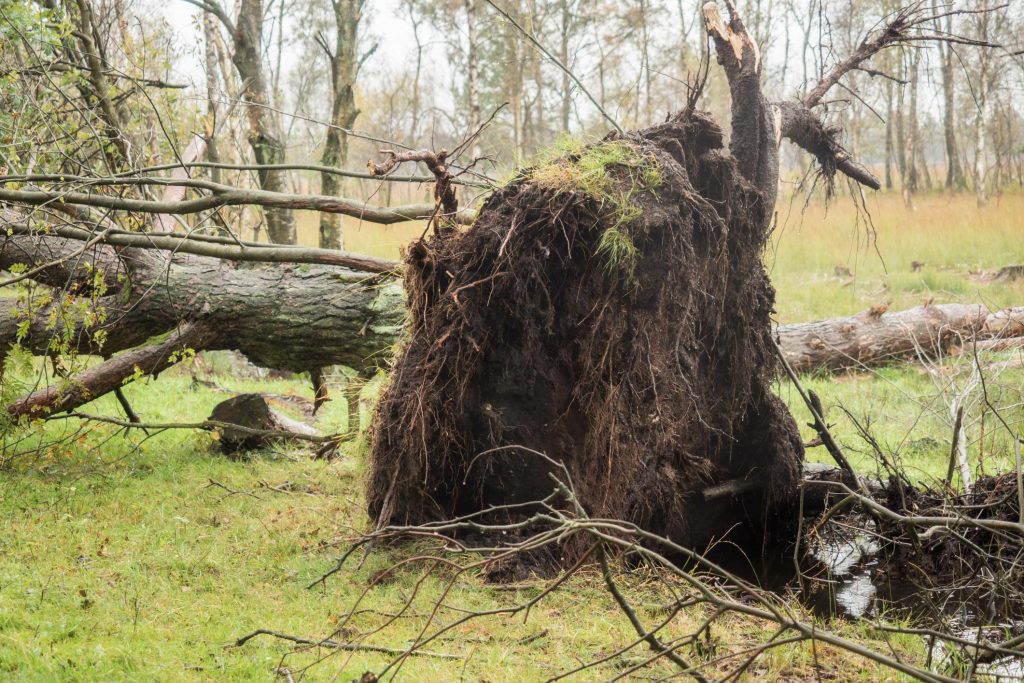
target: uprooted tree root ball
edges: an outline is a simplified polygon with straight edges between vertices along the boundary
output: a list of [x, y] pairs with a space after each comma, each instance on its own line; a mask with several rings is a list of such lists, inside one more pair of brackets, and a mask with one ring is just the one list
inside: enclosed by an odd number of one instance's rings
[[[612, 136], [527, 170], [488, 199], [472, 228], [415, 243], [409, 251], [406, 285], [411, 312], [409, 334], [378, 407], [372, 432], [369, 512], [378, 524], [415, 524], [543, 498], [553, 491], [555, 467], [537, 452], [565, 464], [580, 502], [592, 518], [622, 519], [700, 551], [726, 536], [752, 557], [761, 556], [766, 545], [787, 536], [792, 501], [796, 500], [802, 450], [794, 420], [768, 387], [776, 367], [769, 334], [774, 292], [761, 261], [770, 221], [762, 195], [738, 172], [734, 159], [723, 148], [722, 130], [706, 115], [690, 112], [626, 137]], [[562, 561], [573, 561], [574, 550], [567, 548]]]

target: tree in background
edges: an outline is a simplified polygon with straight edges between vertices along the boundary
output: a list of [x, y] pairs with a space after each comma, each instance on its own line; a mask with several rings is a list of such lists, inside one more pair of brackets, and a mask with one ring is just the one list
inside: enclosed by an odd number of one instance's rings
[[[242, 84], [242, 98], [245, 102], [248, 127], [248, 140], [256, 163], [263, 167], [257, 173], [261, 189], [273, 192], [287, 192], [288, 178], [285, 171], [266, 167], [285, 163], [285, 148], [281, 138], [280, 118], [272, 104], [271, 92], [264, 63], [264, 8], [262, 0], [241, 0], [236, 18], [232, 20], [217, 0], [184, 0], [209, 12], [219, 20], [232, 38], [233, 51], [231, 58]], [[265, 211], [269, 241], [280, 244], [295, 244], [297, 240], [294, 216], [289, 209], [267, 208]]]
[[[324, 166], [335, 167], [344, 167], [348, 164], [349, 146], [349, 133], [360, 113], [355, 101], [355, 83], [361, 67], [377, 48], [376, 43], [365, 49], [360, 48], [360, 28], [365, 0], [332, 0], [331, 5], [334, 23], [334, 39], [332, 47], [321, 33], [316, 40], [328, 58], [331, 89], [331, 108], [321, 161]], [[342, 249], [343, 245], [341, 215], [321, 213], [319, 228], [319, 247], [324, 248]], [[329, 173], [321, 173], [321, 193], [330, 196], [338, 194], [341, 188], [340, 176]]]

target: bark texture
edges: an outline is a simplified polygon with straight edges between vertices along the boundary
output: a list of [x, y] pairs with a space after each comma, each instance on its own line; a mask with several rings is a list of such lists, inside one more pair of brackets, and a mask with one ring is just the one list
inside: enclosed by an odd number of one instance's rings
[[[263, 45], [262, 41], [264, 14], [263, 0], [241, 0], [237, 18], [233, 26], [229, 26], [234, 42], [232, 60], [244, 85], [244, 98], [247, 103], [247, 116], [249, 124], [248, 138], [256, 163], [262, 165], [282, 164], [285, 160], [285, 152], [271, 106], [270, 93], [263, 63]], [[296, 231], [293, 213], [284, 208], [267, 208], [266, 213], [268, 234], [272, 242], [280, 244], [294, 244], [296, 240]], [[274, 192], [287, 192], [287, 176], [282, 169], [261, 169], [258, 174], [260, 185], [263, 190]]]
[[[332, 49], [324, 42], [320, 42], [329, 59], [331, 76], [332, 96], [330, 125], [327, 130], [321, 162], [324, 166], [340, 168], [345, 167], [348, 161], [348, 130], [352, 128], [360, 112], [355, 103], [355, 81], [363, 59], [359, 57], [358, 38], [364, 0], [338, 0], [332, 4], [335, 23], [335, 43]], [[324, 213], [320, 217], [319, 244], [321, 248], [342, 249], [344, 244], [341, 215]], [[338, 176], [330, 173], [321, 173], [321, 190], [324, 195], [332, 196], [341, 192], [341, 183]]]
[[[62, 300], [30, 309], [31, 302], [0, 298], [0, 360], [19, 337], [19, 327], [27, 320], [27, 331], [19, 343], [36, 354], [50, 354], [52, 342], [70, 327], [76, 328], [71, 338], [80, 352], [108, 355], [145, 345], [151, 337], [173, 331], [186, 322], [201, 326], [203, 333], [181, 345], [198, 350], [237, 349], [258, 365], [299, 372], [339, 363], [362, 370], [383, 362], [400, 331], [406, 313], [400, 286], [388, 277], [336, 267], [306, 265], [248, 266], [215, 258], [137, 249], [118, 250], [99, 243], [82, 252], [83, 242], [58, 237], [13, 235], [0, 240], [0, 271], [16, 263], [53, 264], [36, 274], [36, 281], [63, 287], [70, 297], [93, 296], [88, 311], [93, 323], [64, 315], [51, 320], [51, 313]], [[51, 402], [52, 406], [67, 409], [85, 401]], [[95, 398], [100, 384], [78, 399]]]

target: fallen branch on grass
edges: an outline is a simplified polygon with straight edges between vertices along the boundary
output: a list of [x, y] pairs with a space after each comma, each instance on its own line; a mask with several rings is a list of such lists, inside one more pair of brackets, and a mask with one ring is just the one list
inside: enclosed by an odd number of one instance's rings
[[343, 643], [328, 639], [318, 640], [301, 637], [266, 629], [259, 629], [238, 639], [232, 644], [226, 647], [241, 647], [250, 640], [261, 635], [266, 635], [298, 644], [316, 647], [321, 647], [352, 652], [369, 652], [395, 655], [414, 656], [456, 660], [463, 658], [457, 655], [423, 650], [417, 650], [410, 652], [405, 650], [380, 646], [364, 644]]
[[[633, 625], [639, 636], [612, 653], [584, 661], [577, 667], [548, 679], [553, 681], [597, 666], [618, 665], [632, 673], [642, 669], [659, 677], [667, 671], [653, 668], [671, 661], [671, 674], [700, 681], [716, 679], [721, 672], [730, 680], [772, 649], [808, 640], [832, 646], [921, 681], [949, 683], [958, 679], [927, 670], [804, 621], [768, 593], [697, 553], [624, 521], [589, 518], [576, 501], [571, 485], [552, 475], [554, 492], [546, 499], [525, 504], [503, 506], [444, 521], [412, 526], [388, 526], [358, 539], [326, 577], [338, 570], [356, 550], [405, 541], [437, 541], [436, 551], [425, 551], [397, 562], [377, 576], [337, 623], [335, 632], [353, 632], [352, 619], [377, 583], [395, 572], [415, 566], [425, 567], [400, 613], [416, 617], [415, 605], [425, 578], [432, 574], [444, 583], [440, 599], [427, 599], [422, 630], [409, 648], [384, 665], [375, 675], [398, 675], [405, 659], [434, 641], [474, 620], [500, 615], [507, 616], [529, 610], [566, 584], [596, 552], [638, 559], [650, 568], [647, 589], [663, 590], [673, 597], [666, 609], [672, 615], [684, 608], [692, 608], [705, 615], [695, 628], [681, 628], [686, 622], [664, 617], [649, 626], [611, 578], [613, 569], [609, 563], [601, 573], [614, 602]], [[459, 580], [467, 576], [509, 576], [508, 564], [520, 563], [534, 567], [538, 558], [576, 544], [586, 548], [579, 561], [552, 580], [533, 597], [503, 607], [470, 609], [448, 603]], [[757, 623], [762, 632], [769, 623], [774, 630], [762, 644], [710, 656], [698, 646], [712, 625], [727, 615]], [[637, 664], [621, 660], [630, 650], [646, 642], [654, 653]], [[372, 627], [365, 635], [385, 633], [394, 618], [381, 626]], [[447, 623], [436, 618], [450, 610], [457, 615]], [[692, 651], [697, 658], [689, 662], [679, 655]], [[729, 647], [718, 641], [715, 648]]]

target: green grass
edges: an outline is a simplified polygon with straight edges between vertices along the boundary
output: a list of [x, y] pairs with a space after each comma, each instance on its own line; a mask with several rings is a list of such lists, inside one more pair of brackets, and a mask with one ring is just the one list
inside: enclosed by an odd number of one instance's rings
[[634, 281], [639, 257], [639, 252], [629, 234], [621, 227], [610, 227], [604, 230], [598, 243], [597, 253], [603, 257], [608, 271], [621, 273], [627, 283]]
[[[950, 413], [951, 392], [945, 384], [953, 380], [962, 387], [970, 375], [969, 360], [948, 359], [935, 368], [934, 374], [915, 364], [900, 364], [870, 372], [804, 377], [801, 383], [821, 396], [833, 432], [856, 469], [868, 475], [888, 476], [873, 446], [864, 436], [857, 423], [873, 437], [888, 460], [902, 468], [912, 480], [934, 485], [945, 477], [950, 456], [954, 418]], [[983, 392], [979, 386], [967, 403], [963, 424], [975, 475], [1004, 473], [1014, 467], [1013, 440], [992, 410], [985, 409]], [[1024, 426], [1024, 369], [991, 370], [987, 382], [990, 402], [1000, 410], [1000, 416], [1020, 432]], [[780, 382], [777, 390], [796, 418], [806, 444], [815, 437], [810, 414], [790, 382]], [[808, 461], [833, 462], [823, 447], [808, 450]]]
[[[290, 645], [264, 637], [238, 647], [226, 647], [241, 635], [261, 627], [314, 637], [330, 634], [339, 614], [351, 607], [373, 576], [395, 558], [382, 550], [331, 579], [324, 591], [304, 588], [331, 567], [347, 526], [365, 526], [358, 503], [359, 461], [352, 454], [333, 464], [264, 456], [247, 462], [231, 462], [210, 451], [208, 441], [194, 437], [154, 439], [148, 449], [97, 469], [94, 463], [76, 461], [5, 474], [0, 514], [16, 521], [2, 537], [0, 567], [0, 678], [6, 681], [269, 681]], [[600, 656], [632, 638], [629, 625], [610, 601], [597, 577], [586, 573], [531, 613], [529, 619], [496, 617], [460, 628], [430, 648], [465, 658], [454, 662], [415, 658], [405, 666], [401, 680], [539, 681], [575, 664], [582, 658]], [[381, 656], [334, 654], [311, 670], [307, 681], [350, 680], [385, 663]], [[778, 652], [754, 670], [758, 680], [783, 680], [794, 671], [809, 671], [813, 660], [807, 646], [795, 646]], [[471, 577], [456, 587], [457, 605], [489, 609], [531, 594], [496, 592]], [[412, 589], [417, 573], [409, 572], [370, 592], [366, 605], [381, 611], [396, 610]], [[758, 643], [764, 635], [758, 624], [736, 620], [723, 624], [715, 636], [730, 645]], [[401, 623], [369, 642], [400, 648], [415, 634], [414, 625]], [[656, 601], [640, 576], [622, 579], [631, 598], [641, 603]], [[425, 581], [417, 608], [424, 611], [442, 590], [441, 578]], [[290, 654], [284, 663], [294, 669], [313, 662], [315, 653]], [[382, 624], [383, 617], [372, 613], [354, 622], [363, 630]], [[299, 493], [280, 494], [261, 485], [290, 482]], [[606, 666], [577, 680], [600, 680], [616, 670]], [[677, 627], [693, 626], [700, 614], [682, 616]], [[904, 647], [908, 656], [920, 658], [920, 645]], [[839, 668], [841, 658], [824, 664], [826, 670]], [[527, 644], [522, 642], [546, 629], [548, 634]], [[656, 617], [654, 610], [641, 610], [645, 620]], [[210, 481], [243, 493], [233, 495]]]
[[[122, 439], [113, 426], [94, 425], [67, 444], [18, 460], [0, 475], [0, 515], [8, 523], [0, 537], [0, 681], [269, 681], [282, 659], [294, 670], [315, 661], [316, 653], [292, 653], [289, 644], [262, 636], [240, 647], [228, 647], [236, 638], [261, 627], [313, 638], [331, 635], [339, 615], [350, 608], [378, 572], [413, 550], [379, 550], [331, 578], [325, 589], [307, 590], [306, 586], [331, 568], [349, 538], [369, 526], [362, 507], [363, 444], [348, 444], [335, 462], [313, 461], [299, 448], [263, 452], [245, 461], [228, 460], [207, 433], [173, 432]], [[429, 649], [460, 655], [456, 662], [417, 658], [406, 665], [400, 680], [536, 681], [610, 652], [634, 635], [595, 574], [587, 571], [524, 617], [495, 617], [465, 625]], [[195, 385], [184, 370], [126, 388], [130, 399], [147, 421], [201, 419], [226, 393]], [[363, 631], [383, 624], [385, 612], [397, 610], [415, 586], [419, 574], [411, 570], [370, 591], [364, 606], [374, 608], [353, 624]], [[811, 675], [815, 655], [803, 644], [780, 649], [754, 668], [747, 680], [788, 680], [796, 671]], [[335, 653], [309, 671], [308, 681], [348, 681], [385, 663], [380, 655]], [[456, 604], [491, 609], [531, 595], [530, 590], [494, 591], [478, 577], [468, 576], [454, 591]], [[645, 572], [621, 577], [622, 586], [647, 620], [654, 620], [669, 596], [657, 594]], [[720, 646], [753, 646], [768, 633], [760, 623], [731, 618], [713, 631]], [[254, 381], [215, 375], [216, 382], [230, 389], [306, 394], [302, 380]], [[368, 642], [401, 648], [414, 636], [420, 621], [402, 621]], [[416, 608], [422, 615], [443, 590], [443, 575], [422, 583]], [[327, 403], [326, 426], [344, 424], [344, 401]], [[821, 663], [827, 672], [850, 669], [845, 655], [833, 653]], [[705, 614], [692, 610], [678, 617], [675, 628], [693, 628]], [[619, 670], [607, 665], [575, 680], [602, 680]], [[900, 647], [908, 658], [920, 660], [922, 647], [916, 640]], [[116, 414], [114, 402], [103, 399], [89, 411]], [[868, 637], [850, 624], [833, 626], [861, 640]], [[48, 431], [74, 430], [73, 420]], [[646, 654], [639, 650], [627, 660], [638, 663]], [[870, 670], [860, 665], [863, 680], [871, 680]]]
[[[316, 638], [330, 635], [339, 615], [351, 607], [378, 571], [413, 550], [379, 550], [333, 577], [324, 589], [309, 591], [305, 586], [331, 568], [348, 538], [369, 527], [363, 508], [364, 444], [347, 444], [337, 462], [312, 461], [301, 448], [278, 449], [238, 462], [223, 457], [209, 434], [178, 431], [124, 439], [114, 427], [67, 420], [30, 434], [3, 454], [38, 448], [0, 472], [0, 681], [269, 681], [291, 645], [261, 637], [238, 649], [224, 646], [259, 627]], [[827, 214], [817, 204], [783, 217], [767, 260], [778, 288], [778, 319], [791, 322], [847, 314], [889, 301], [894, 310], [926, 301], [983, 301], [994, 306], [1024, 303], [1024, 284], [991, 284], [977, 273], [1024, 260], [1024, 197], [1004, 197], [1002, 203], [978, 210], [971, 199], [925, 198], [909, 213], [896, 196], [871, 199], [878, 239], [872, 244], [847, 203], [840, 199]], [[632, 632], [595, 575], [586, 572], [523, 618], [496, 617], [466, 625], [429, 648], [462, 656], [456, 662], [422, 659], [409, 662], [399, 680], [536, 681], [632, 640]], [[860, 471], [877, 472], [877, 459], [841, 406], [869, 428], [885, 453], [922, 481], [945, 474], [952, 424], [942, 383], [965, 380], [952, 359], [930, 374], [912, 363], [865, 373], [804, 378], [822, 398], [838, 438]], [[148, 421], [196, 421], [234, 390], [311, 395], [307, 380], [238, 380], [218, 356], [204, 371], [228, 392], [194, 385], [185, 367], [125, 388], [136, 409]], [[815, 680], [815, 660], [828, 679], [873, 681], [901, 679], [828, 647], [800, 644], [771, 651], [744, 680]], [[976, 392], [966, 420], [972, 463], [990, 473], [1010, 466], [1013, 455], [1008, 437]], [[361, 614], [355, 625], [362, 631], [378, 626], [412, 591], [417, 575], [410, 571], [370, 591], [366, 604], [379, 612]], [[310, 670], [306, 681], [348, 681], [383, 664], [381, 656], [335, 654]], [[989, 398], [1019, 430], [1024, 370], [1010, 369], [990, 377]], [[401, 232], [347, 224], [349, 248], [395, 257]], [[754, 646], [770, 634], [764, 624], [732, 617], [715, 627], [712, 637], [728, 647]], [[457, 603], [491, 608], [530, 594], [494, 590], [472, 575], [457, 585]], [[660, 597], [643, 571], [620, 579], [626, 592], [648, 622], [657, 619]], [[413, 620], [402, 620], [369, 642], [399, 648], [415, 635]], [[777, 386], [810, 441], [809, 416], [788, 382]], [[344, 400], [327, 403], [319, 427], [332, 432], [346, 424]], [[840, 622], [828, 627], [886, 651], [866, 625]], [[892, 644], [908, 661], [923, 663], [923, 641], [903, 635]], [[442, 576], [422, 583], [421, 614], [442, 591]], [[87, 407], [88, 412], [120, 415], [116, 402], [109, 396]], [[284, 660], [294, 670], [314, 661], [317, 653], [298, 653]], [[575, 680], [605, 680], [622, 670], [606, 666]], [[691, 627], [705, 616], [692, 610], [680, 615], [677, 628]], [[835, 276], [837, 264], [852, 270], [853, 278]], [[912, 259], [928, 263], [919, 273], [909, 271]], [[828, 460], [819, 447], [808, 452], [811, 459]], [[628, 656], [634, 663], [648, 654], [639, 648]], [[399, 226], [418, 235], [422, 225]], [[547, 628], [546, 636], [524, 642]]]
[[[848, 197], [838, 197], [829, 208], [815, 201], [804, 207], [801, 199], [779, 202], [779, 219], [765, 260], [777, 290], [777, 319], [781, 322], [797, 322], [851, 315], [882, 304], [897, 311], [931, 302], [983, 303], [993, 308], [1024, 305], [1024, 281], [1000, 284], [989, 277], [1005, 265], [1024, 262], [1024, 195], [1008, 194], [980, 209], [971, 196], [927, 196], [916, 199], [916, 208], [908, 209], [897, 194], [876, 194], [869, 196], [870, 227]], [[900, 462], [915, 479], [929, 481], [945, 475], [950, 452], [953, 420], [949, 412], [950, 392], [941, 388], [953, 380], [962, 387], [971, 371], [962, 360], [946, 359], [930, 372], [918, 364], [903, 364], [875, 371], [804, 379], [822, 398], [838, 437], [858, 468], [868, 472], [878, 471], [878, 460], [842, 406], [871, 431], [890, 459]], [[976, 389], [966, 412], [966, 431], [975, 470], [991, 474], [1013, 466], [1012, 440], [991, 410], [983, 410], [982, 392]], [[1019, 432], [1024, 424], [1024, 372], [1020, 368], [989, 373], [990, 401]], [[808, 412], [789, 383], [781, 383], [778, 390], [800, 422], [805, 442], [813, 438]], [[820, 447], [808, 453], [809, 459], [829, 460]], [[1020, 352], [995, 356], [993, 360], [1020, 360]], [[915, 261], [925, 263], [916, 273], [910, 265]], [[836, 274], [837, 268], [849, 270], [850, 276]]]

